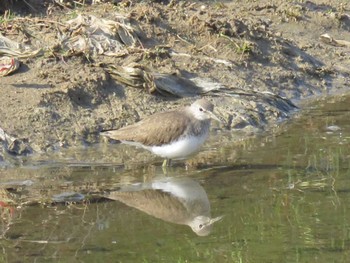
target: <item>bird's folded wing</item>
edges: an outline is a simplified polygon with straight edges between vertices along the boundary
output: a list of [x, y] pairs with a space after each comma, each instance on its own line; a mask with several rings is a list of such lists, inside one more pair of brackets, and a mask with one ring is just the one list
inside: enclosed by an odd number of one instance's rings
[[184, 224], [190, 219], [191, 213], [186, 208], [180, 199], [175, 198], [171, 194], [158, 190], [141, 190], [143, 191], [121, 192], [118, 191], [109, 193], [110, 194], [105, 197], [113, 200], [117, 200], [131, 207], [133, 207], [148, 214], [166, 221], [175, 223], [180, 224]]
[[173, 111], [169, 112], [164, 112], [153, 115], [146, 118], [132, 125], [127, 126], [118, 130], [111, 130], [100, 133], [115, 140], [128, 141], [139, 142], [146, 146], [157, 146], [170, 143], [177, 140], [184, 132], [187, 126], [189, 118], [186, 114], [180, 113], [177, 111]]

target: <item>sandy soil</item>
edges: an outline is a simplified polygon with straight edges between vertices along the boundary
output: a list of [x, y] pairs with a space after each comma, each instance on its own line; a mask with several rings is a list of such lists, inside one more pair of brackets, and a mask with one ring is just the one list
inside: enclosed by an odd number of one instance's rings
[[[159, 73], [177, 74], [185, 78], [194, 76], [219, 83], [230, 91], [231, 97], [221, 91], [206, 95], [215, 103], [217, 112], [227, 124], [226, 128], [252, 133], [266, 129], [289, 117], [295, 110], [291, 102], [296, 103], [302, 99], [337, 91], [346, 92], [350, 82], [350, 48], [345, 41], [350, 41], [350, 2], [337, 0], [293, 1], [220, 1], [117, 1], [73, 6], [73, 1], [63, 1], [60, 5], [47, 1], [31, 1], [31, 7], [14, 2], [0, 5], [0, 12], [8, 8], [21, 15], [3, 17], [0, 27], [0, 34], [33, 49], [42, 48], [42, 55], [21, 59], [21, 66], [17, 72], [0, 79], [0, 131], [3, 149], [14, 156], [36, 152], [41, 153], [66, 147], [100, 142], [99, 130], [117, 128], [139, 120], [144, 116], [169, 108], [175, 108], [191, 102], [194, 98], [174, 98], [127, 86], [115, 80], [101, 65], [108, 63], [118, 66], [135, 62]], [[132, 25], [138, 28], [140, 43], [137, 47], [126, 48], [126, 54], [115, 56], [66, 51], [58, 34], [67, 31], [67, 22], [79, 14], [90, 15], [115, 21], [117, 13], [126, 16]], [[332, 37], [326, 40], [320, 36], [326, 33]], [[332, 40], [346, 40], [339, 42]]]

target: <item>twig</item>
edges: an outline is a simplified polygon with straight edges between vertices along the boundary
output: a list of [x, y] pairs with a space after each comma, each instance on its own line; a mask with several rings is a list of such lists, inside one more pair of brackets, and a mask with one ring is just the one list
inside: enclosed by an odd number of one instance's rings
[[189, 45], [193, 45], [193, 44], [181, 37], [177, 34], [176, 36], [182, 41], [188, 44]]

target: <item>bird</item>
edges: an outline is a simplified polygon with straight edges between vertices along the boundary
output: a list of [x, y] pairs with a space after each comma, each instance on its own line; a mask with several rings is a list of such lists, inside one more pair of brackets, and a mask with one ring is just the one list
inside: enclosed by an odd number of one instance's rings
[[190, 226], [193, 232], [200, 236], [208, 236], [212, 230], [213, 224], [221, 220], [223, 216], [212, 218], [210, 214], [210, 203], [207, 194], [201, 185], [197, 182], [190, 178], [178, 176], [176, 177], [161, 177], [155, 178], [148, 182], [139, 182], [127, 185], [122, 185], [119, 190], [107, 193], [103, 196], [112, 200], [116, 200], [164, 221], [172, 223]]
[[171, 166], [171, 160], [178, 160], [185, 159], [199, 150], [202, 145], [208, 137], [211, 119], [221, 122], [219, 118], [213, 113], [214, 105], [206, 99], [202, 98], [197, 100], [188, 106], [174, 110], [161, 112], [153, 114], [134, 124], [118, 129], [101, 131], [101, 135], [106, 136], [111, 139], [119, 141], [123, 143], [141, 147], [164, 159], [162, 167]]

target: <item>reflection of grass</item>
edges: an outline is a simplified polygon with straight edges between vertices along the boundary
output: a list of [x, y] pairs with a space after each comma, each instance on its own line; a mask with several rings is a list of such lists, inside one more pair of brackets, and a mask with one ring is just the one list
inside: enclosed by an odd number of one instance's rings
[[[304, 153], [296, 155], [288, 150], [284, 163], [290, 169], [285, 170], [288, 176], [288, 184], [286, 184], [284, 188], [297, 190], [302, 192], [310, 189], [323, 191], [328, 189], [333, 189], [335, 180], [344, 165], [350, 166], [343, 162], [343, 157], [348, 153], [344, 153], [344, 150], [341, 145], [335, 146], [330, 142], [319, 141], [315, 143], [314, 139], [305, 135], [302, 140]], [[296, 167], [300, 165], [305, 165], [305, 170], [301, 171]], [[294, 142], [296, 145], [300, 143], [299, 138]], [[305, 156], [305, 158], [301, 160], [301, 156]]]
[[[303, 150], [304, 159], [292, 152], [286, 152], [285, 166], [289, 168], [284, 171], [285, 177], [281, 187], [274, 188], [277, 193], [274, 197], [273, 208], [275, 220], [279, 218], [281, 219], [280, 223], [284, 225], [284, 219], [293, 231], [293, 237], [289, 240], [287, 236], [283, 237], [298, 246], [296, 257], [297, 259], [301, 251], [305, 251], [330, 245], [325, 234], [336, 229], [335, 225], [339, 224], [339, 215], [332, 217], [331, 215], [340, 210], [342, 203], [337, 193], [335, 182], [344, 179], [345, 172], [344, 168], [349, 167], [348, 160], [344, 161], [343, 156], [347, 156], [346, 150], [345, 146], [335, 145], [330, 142], [318, 141], [318, 145], [313, 139], [313, 137], [304, 137], [304, 146], [297, 151]], [[306, 164], [305, 168], [300, 170], [300, 164]], [[328, 225], [330, 229], [320, 227]]]
[[231, 252], [231, 256], [232, 262], [237, 263], [243, 263], [242, 253], [241, 250], [236, 250], [238, 251], [233, 251]]
[[342, 166], [341, 159], [343, 155], [341, 147], [340, 148], [334, 149], [320, 150], [318, 154], [314, 154], [309, 157], [307, 169], [311, 169], [311, 170], [327, 172], [334, 174], [339, 174], [340, 168]]

